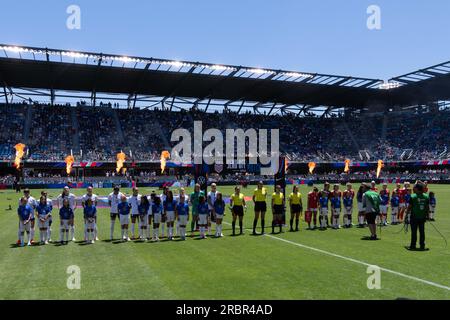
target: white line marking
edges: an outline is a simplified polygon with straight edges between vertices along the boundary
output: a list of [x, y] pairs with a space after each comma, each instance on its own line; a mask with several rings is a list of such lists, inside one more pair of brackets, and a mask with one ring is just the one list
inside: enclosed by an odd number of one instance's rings
[[[295, 242], [264, 233], [264, 236], [297, 246], [306, 249], [310, 250], [338, 258], [352, 262], [366, 266], [372, 266], [373, 264], [366, 263], [366, 262], [344, 256], [330, 252], [320, 249], [308, 246]], [[381, 267], [378, 268], [383, 271], [402, 277], [412, 280], [430, 285], [438, 288], [443, 289], [450, 291], [450, 287], [419, 278], [398, 272], [396, 271]], [[223, 221], [223, 223], [230, 225], [230, 223]]]

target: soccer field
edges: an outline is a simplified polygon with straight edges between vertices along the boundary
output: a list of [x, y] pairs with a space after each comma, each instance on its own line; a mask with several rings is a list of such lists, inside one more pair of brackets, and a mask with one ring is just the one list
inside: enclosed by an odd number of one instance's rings
[[[29, 247], [17, 247], [17, 203], [19, 195], [11, 191], [0, 191], [0, 224], [2, 228], [0, 235], [0, 299], [393, 299], [401, 297], [417, 299], [450, 299], [450, 248], [446, 247], [443, 239], [430, 225], [426, 225], [428, 252], [410, 252], [403, 247], [409, 243], [410, 234], [405, 235], [400, 225], [383, 227], [380, 241], [366, 241], [361, 239], [370, 231], [357, 228], [320, 231], [306, 231], [306, 223], [302, 220], [300, 231], [272, 235], [252, 236], [253, 204], [249, 202], [245, 220], [246, 235], [231, 237], [231, 215], [228, 211], [224, 221], [224, 237], [219, 239], [211, 238], [199, 240], [195, 237], [186, 241], [136, 242], [117, 242], [103, 241], [109, 238], [110, 221], [108, 209], [100, 209], [98, 215], [99, 241], [89, 246], [79, 242], [61, 246], [54, 244]], [[430, 189], [436, 192], [438, 205], [435, 224], [447, 238], [450, 233], [450, 217], [447, 210], [450, 206], [450, 188], [446, 185], [431, 185]], [[375, 265], [381, 268], [381, 289], [367, 289], [367, 265]], [[69, 290], [66, 283], [69, 276], [66, 269], [72, 265], [78, 266], [81, 271], [81, 289]], [[76, 210], [76, 240], [83, 240], [83, 225], [81, 208]], [[56, 240], [59, 236], [58, 224], [59, 218], [55, 207], [52, 239]], [[266, 232], [270, 233], [272, 215], [269, 209], [266, 218]], [[233, 187], [217, 187], [225, 195], [231, 195]], [[112, 191], [108, 189], [96, 189], [96, 195], [107, 195]], [[242, 190], [246, 196], [252, 196], [254, 185]], [[304, 204], [309, 187], [300, 186]], [[54, 200], [61, 190], [49, 190], [49, 196]], [[40, 190], [30, 190], [33, 197], [38, 198]], [[71, 190], [77, 195], [82, 195], [86, 190]], [[119, 225], [116, 221], [116, 238], [120, 235]], [[146, 194], [153, 190], [141, 188], [140, 192]], [[39, 239], [39, 231], [37, 227], [35, 239]], [[288, 194], [293, 186], [287, 186]], [[6, 209], [11, 205], [12, 211]]]

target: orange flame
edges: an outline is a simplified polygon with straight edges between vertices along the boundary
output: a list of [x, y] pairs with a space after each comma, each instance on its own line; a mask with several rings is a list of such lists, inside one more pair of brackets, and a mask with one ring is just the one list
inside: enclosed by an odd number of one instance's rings
[[116, 156], [117, 159], [116, 164], [116, 169], [117, 173], [121, 173], [120, 172], [123, 167], [123, 163], [124, 163], [126, 159], [126, 155], [121, 150]]
[[378, 160], [377, 171], [377, 178], [379, 178], [381, 171], [384, 166], [384, 162], [382, 160]]
[[70, 175], [74, 161], [74, 157], [72, 155], [68, 155], [65, 159], [66, 167], [66, 171], [67, 175]]
[[314, 162], [310, 162], [308, 163], [309, 173], [312, 174], [313, 174], [313, 172], [316, 167], [316, 163]]
[[170, 153], [166, 150], [165, 150], [161, 152], [161, 159], [160, 157], [161, 165], [161, 172], [162, 174], [165, 170], [167, 159], [170, 159]]
[[348, 159], [345, 160], [345, 165], [344, 172], [347, 173], [350, 171], [350, 160]]
[[14, 162], [16, 169], [20, 169], [21, 159], [23, 158], [24, 154], [24, 150], [26, 146], [24, 144], [20, 143], [17, 143], [14, 148], [16, 149], [16, 153]]

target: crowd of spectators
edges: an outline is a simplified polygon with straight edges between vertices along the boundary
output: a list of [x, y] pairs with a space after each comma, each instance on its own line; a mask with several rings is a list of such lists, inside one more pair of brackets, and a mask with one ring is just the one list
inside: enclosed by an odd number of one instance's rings
[[[74, 107], [67, 105], [32, 105], [33, 111], [28, 113], [28, 104], [16, 104], [8, 106], [2, 105], [4, 112], [0, 113], [0, 121], [3, 130], [0, 131], [0, 160], [11, 160], [14, 156], [14, 145], [19, 142], [27, 143], [29, 152], [25, 159], [36, 161], [62, 161], [72, 150], [77, 161], [116, 161], [116, 154], [122, 150], [130, 161], [158, 161], [162, 150], [169, 150], [177, 142], [171, 142], [171, 133], [178, 128], [185, 128], [193, 133], [194, 121], [201, 120], [203, 132], [211, 128], [217, 128], [225, 134], [225, 129], [268, 129], [268, 146], [271, 142], [270, 129], [280, 129], [280, 151], [286, 155], [290, 161], [313, 162], [331, 162], [349, 159], [353, 161], [375, 161], [379, 159], [387, 161], [430, 160], [449, 159], [450, 152], [447, 148], [450, 141], [450, 134], [447, 128], [450, 123], [450, 111], [442, 111], [437, 114], [432, 112], [420, 114], [414, 112], [356, 116], [349, 114], [321, 118], [313, 114], [297, 117], [293, 115], [270, 115], [254, 113], [238, 113], [229, 111], [206, 113], [195, 108], [188, 111], [165, 108], [157, 108], [152, 110], [138, 109], [116, 109], [107, 104], [97, 107], [91, 107], [81, 103]], [[29, 131], [25, 129], [29, 113]], [[210, 142], [203, 142], [205, 146]]]

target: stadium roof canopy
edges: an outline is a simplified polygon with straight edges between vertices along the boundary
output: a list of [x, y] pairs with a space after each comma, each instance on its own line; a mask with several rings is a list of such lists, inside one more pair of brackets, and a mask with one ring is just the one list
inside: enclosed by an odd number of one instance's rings
[[[0, 44], [0, 83], [3, 87], [3, 96], [8, 104], [15, 97], [26, 100], [30, 99], [41, 102], [56, 103], [62, 101], [87, 99], [94, 106], [104, 101], [126, 102], [127, 107], [155, 108], [153, 107], [189, 108], [193, 106], [208, 111], [226, 108], [237, 112], [246, 111], [273, 113], [294, 113], [299, 115], [305, 112], [323, 110], [325, 115], [342, 108], [369, 108], [375, 105], [410, 104], [417, 101], [423, 102], [429, 98], [425, 93], [434, 92], [431, 96], [439, 95], [443, 86], [448, 88], [448, 75], [443, 72], [449, 69], [449, 63], [433, 67], [423, 73], [429, 77], [418, 78], [413, 74], [391, 79], [388, 83], [378, 79], [374, 79], [248, 67], [162, 59], [124, 56], [109, 54], [61, 50], [31, 47], [20, 47]], [[447, 80], [442, 86], [441, 82], [443, 77]], [[407, 97], [413, 91], [413, 97]]]

